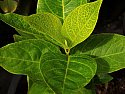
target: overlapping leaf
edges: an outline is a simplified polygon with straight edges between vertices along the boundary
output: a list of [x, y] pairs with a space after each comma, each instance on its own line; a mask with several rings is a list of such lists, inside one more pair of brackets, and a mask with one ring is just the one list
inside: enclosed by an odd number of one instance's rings
[[[68, 45], [68, 48], [71, 48], [83, 41], [87, 38], [89, 37], [89, 36], [92, 32], [95, 26], [97, 20], [100, 7], [101, 3], [101, 0], [99, 0], [94, 2], [85, 4], [78, 7], [71, 12], [67, 17], [64, 22], [63, 27], [59, 19], [55, 16], [49, 13], [37, 14], [36, 14], [29, 16], [24, 16], [16, 14], [11, 14], [13, 13], [7, 14], [0, 14], [0, 16], [1, 20], [2, 20], [16, 29], [22, 36], [32, 38], [43, 38], [46, 40], [51, 41], [51, 42], [64, 48], [65, 49], [66, 49]], [[65, 43], [65, 42], [68, 42], [66, 46]]]
[[52, 0], [54, 1], [50, 0], [38, 0], [37, 9], [37, 13], [39, 13], [48, 12], [53, 14], [57, 16], [63, 20], [64, 20], [67, 15], [74, 9], [80, 5], [82, 5], [88, 2], [86, 1], [88, 0]]
[[0, 66], [1, 66], [10, 72], [16, 74], [24, 74], [28, 75], [30, 79], [34, 82], [41, 81], [39, 82], [43, 84], [41, 89], [46, 89], [46, 92], [50, 91], [53, 92], [47, 85], [44, 80], [42, 76], [40, 68], [40, 66], [41, 62], [42, 64], [41, 59], [43, 55], [44, 54], [48, 52], [51, 52], [60, 53], [59, 49], [50, 43], [43, 40], [42, 40], [32, 39], [34, 40], [29, 40], [23, 41], [16, 43], [10, 44], [0, 49]]
[[124, 59], [125, 53], [125, 37], [121, 35], [115, 34], [96, 34], [98, 35], [93, 35], [90, 37], [85, 41], [73, 49], [72, 52], [74, 51], [78, 53], [82, 53], [92, 55], [95, 59], [98, 65], [97, 69], [97, 73], [110, 73], [116, 71], [120, 69], [125, 68], [125, 57]]
[[59, 19], [55, 16], [49, 13], [40, 14], [36, 14], [29, 16], [24, 16], [12, 13], [8, 13], [10, 14], [0, 14], [0, 19], [16, 29], [19, 33], [20, 34], [25, 37], [34, 38], [41, 39], [45, 38], [44, 39], [52, 42], [60, 46], [62, 46], [61, 42], [63, 39], [60, 32], [61, 30], [62, 25]]
[[[11, 71], [15, 73], [27, 74], [31, 73], [32, 74], [36, 73], [36, 76], [38, 71], [39, 73], [39, 66], [40, 60], [43, 54], [45, 54], [47, 52], [54, 52], [58, 53], [60, 52], [58, 48], [57, 48], [53, 45], [48, 42], [47, 42], [43, 40], [42, 40], [32, 39], [34, 40], [29, 40], [23, 41], [16, 43], [10, 44], [0, 49], [0, 65], [2, 66], [11, 72]], [[34, 70], [31, 70], [31, 68], [34, 68]], [[39, 76], [36, 77], [39, 79]]]
[[[96, 72], [96, 65], [95, 60], [93, 60], [90, 56], [82, 55], [75, 55], [67, 57], [66, 55], [61, 54], [57, 47], [56, 47], [50, 43], [43, 40], [40, 40], [34, 39], [32, 40], [28, 40], [22, 41], [8, 45], [0, 49], [0, 66], [1, 66], [10, 72], [15, 74], [24, 74], [28, 75], [31, 80], [32, 80], [34, 84], [37, 83], [42, 83], [42, 86], [38, 87], [42, 89], [42, 90], [45, 89], [45, 92], [50, 92], [50, 94], [58, 93], [61, 94], [78, 94], [79, 91], [80, 93], [81, 88], [88, 84], [95, 74]], [[35, 88], [34, 85], [31, 88], [30, 86], [30, 90], [35, 89], [36, 85], [35, 84]], [[33, 92], [37, 92], [39, 91], [35, 91]]]
[[44, 58], [43, 57], [42, 62], [44, 62], [41, 66], [41, 71], [43, 71], [43, 75], [46, 80], [46, 81], [52, 88], [58, 94], [79, 94], [77, 93], [81, 94], [80, 89], [84, 87], [87, 83], [88, 84], [91, 79], [92, 79], [96, 72], [96, 64], [89, 56], [83, 55], [77, 55], [69, 56], [67, 61], [66, 56], [57, 54], [50, 54], [52, 55], [46, 54]]
[[65, 20], [62, 28], [62, 32], [61, 32], [63, 36], [65, 36], [68, 42], [69, 49], [70, 48], [71, 48], [75, 46], [83, 41], [87, 38], [89, 37], [93, 30], [96, 24], [98, 17], [99, 11], [102, 1], [103, 0], [100, 0], [90, 3], [85, 4], [78, 7], [74, 10], [67, 16]]

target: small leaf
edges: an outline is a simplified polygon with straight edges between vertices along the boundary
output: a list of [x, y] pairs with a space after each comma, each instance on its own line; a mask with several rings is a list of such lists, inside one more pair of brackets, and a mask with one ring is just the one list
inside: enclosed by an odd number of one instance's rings
[[18, 4], [17, 3], [15, 0], [3, 0], [5, 1], [0, 1], [0, 6], [2, 10], [6, 13], [13, 12], [16, 10]]
[[27, 40], [29, 38], [25, 38], [19, 35], [15, 34], [13, 36], [15, 42], [22, 41], [23, 40]]
[[40, 13], [47, 12], [51, 13], [55, 15], [61, 19], [64, 20], [69, 13], [74, 9], [80, 5], [82, 5], [88, 2], [86, 1], [88, 0], [53, 0], [55, 1], [49, 0], [38, 0], [37, 9], [37, 13]]
[[108, 74], [98, 74], [99, 81], [104, 84], [105, 83], [107, 83], [113, 79], [113, 77]]
[[87, 38], [89, 37], [93, 30], [96, 24], [98, 17], [99, 11], [101, 4], [101, 0], [99, 2], [99, 0], [91, 3], [89, 3], [85, 4], [80, 6], [75, 9], [67, 16], [65, 20], [62, 28], [62, 32], [61, 32], [63, 36], [65, 36], [68, 42], [69, 49], [70, 48], [71, 48], [75, 46], [83, 41]]
[[82, 53], [90, 55], [94, 58], [95, 58], [96, 61], [98, 66], [97, 67], [97, 73], [109, 73], [119, 70], [123, 68], [125, 68], [125, 57], [124, 59], [125, 53], [125, 37], [121, 35], [115, 34], [96, 34], [98, 35], [93, 35], [91, 36], [85, 41], [72, 49], [71, 53]]
[[5, 22], [16, 29], [19, 34], [27, 38], [29, 37], [30, 38], [44, 39], [60, 46], [63, 47], [63, 43], [64, 39], [61, 34], [60, 32], [61, 32], [62, 25], [59, 19], [55, 16], [49, 13], [40, 14], [36, 14], [29, 16], [24, 16], [12, 13], [8, 13], [10, 14], [0, 14], [0, 16], [1, 20]]

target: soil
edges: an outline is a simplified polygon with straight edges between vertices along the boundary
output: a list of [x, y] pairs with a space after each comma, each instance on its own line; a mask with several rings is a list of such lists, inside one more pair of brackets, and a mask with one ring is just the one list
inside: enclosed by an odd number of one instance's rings
[[[125, 35], [125, 0], [120, 0], [118, 3], [118, 0], [103, 0], [103, 3], [100, 11], [99, 18], [99, 19], [95, 28], [94, 32], [93, 32], [94, 34], [99, 33], [116, 33], [120, 34]], [[100, 84], [96, 85], [96, 93], [99, 94], [125, 94], [125, 69], [122, 69], [118, 71], [110, 74], [110, 75], [115, 78], [108, 83], [106, 84]], [[0, 66], [0, 94], [10, 94], [6, 91], [11, 87], [9, 87], [12, 83], [13, 78], [16, 79], [18, 84], [16, 88], [15, 94], [26, 94], [27, 90], [27, 84], [26, 80], [27, 80], [26, 76], [22, 75], [14, 75], [9, 73], [2, 68]], [[0, 47], [1, 47], [7, 44], [14, 42], [13, 38], [13, 34], [17, 34], [17, 32], [11, 27], [7, 25], [1, 21], [0, 22], [0, 30], [1, 28], [0, 35]], [[20, 6], [19, 4], [17, 11], [15, 12], [23, 15], [27, 15], [35, 13], [36, 8], [36, 4], [37, 0], [27, 0], [24, 2], [23, 2], [24, 0], [20, 0]], [[2, 12], [1, 9], [0, 11]], [[4, 85], [4, 89], [3, 87]], [[17, 78], [14, 78], [15, 77]]]

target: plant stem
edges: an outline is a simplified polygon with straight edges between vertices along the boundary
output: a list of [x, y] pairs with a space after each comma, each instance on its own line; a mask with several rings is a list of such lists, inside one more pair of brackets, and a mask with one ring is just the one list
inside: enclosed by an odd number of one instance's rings
[[65, 50], [66, 55], [69, 56], [70, 50], [71, 49], [67, 48]]

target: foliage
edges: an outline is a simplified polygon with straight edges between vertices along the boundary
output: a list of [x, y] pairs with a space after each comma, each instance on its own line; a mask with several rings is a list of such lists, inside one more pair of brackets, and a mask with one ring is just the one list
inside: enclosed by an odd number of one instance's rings
[[51, 13], [55, 15], [62, 20], [64, 20], [69, 13], [73, 11], [71, 10], [73, 10], [77, 7], [81, 5], [85, 4], [90, 1], [88, 0], [53, 0], [55, 1], [48, 0], [44, 1], [46, 0], [38, 0], [38, 6], [37, 4], [38, 9], [37, 7], [37, 13], [40, 13], [47, 12]]
[[2, 0], [4, 1], [0, 1], [0, 6], [4, 13], [5, 11], [5, 13], [14, 12], [16, 10], [18, 3], [17, 5], [17, 1], [13, 0]]
[[[0, 48], [0, 66], [1, 66], [10, 72], [16, 74], [23, 74], [28, 76], [29, 88], [29, 94], [93, 94], [95, 93], [93, 89], [94, 83], [96, 79], [92, 77], [96, 76], [94, 75], [98, 76], [99, 80], [103, 82], [107, 82], [113, 78], [107, 74], [116, 71], [125, 67], [125, 61], [124, 57], [125, 53], [125, 37], [121, 35], [115, 34], [96, 34], [90, 36], [96, 24], [102, 0], [96, 0], [98, 1], [88, 3], [90, 0], [73, 0], [69, 1], [65, 0], [60, 0], [52, 2], [51, 0], [38, 0], [37, 13], [32, 15], [28, 16], [19, 15], [14, 13], [0, 14], [0, 19], [14, 28], [15, 28], [20, 35], [14, 35], [15, 43], [12, 43]], [[61, 50], [59, 50], [63, 48], [65, 53]]]

